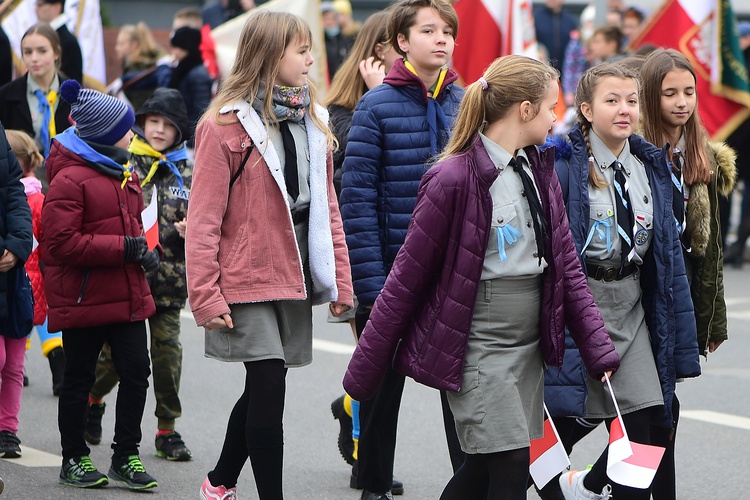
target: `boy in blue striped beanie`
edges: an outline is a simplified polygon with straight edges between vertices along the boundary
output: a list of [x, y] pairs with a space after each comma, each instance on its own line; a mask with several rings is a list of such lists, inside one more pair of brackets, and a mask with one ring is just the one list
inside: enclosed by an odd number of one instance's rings
[[60, 97], [71, 105], [71, 118], [76, 125], [53, 138], [46, 166], [50, 185], [42, 214], [43, 233], [41, 251], [46, 268], [49, 329], [62, 331], [66, 363], [60, 395], [58, 421], [62, 446], [62, 466], [59, 476], [59, 483], [80, 488], [98, 488], [108, 484], [109, 478], [97, 470], [89, 457], [90, 451], [84, 438], [88, 393], [94, 380], [97, 358], [105, 342], [109, 345], [121, 384], [118, 392], [112, 462], [107, 476], [135, 490], [157, 487], [157, 481], [145, 471], [138, 450], [142, 435], [141, 426], [150, 372], [145, 320], [155, 313], [155, 306], [144, 270], [156, 270], [160, 264], [157, 249], [149, 251], [141, 219], [144, 206], [140, 184], [128, 161], [127, 147], [133, 135], [134, 113], [130, 107], [113, 97], [80, 86], [75, 80], [67, 80], [60, 88]]

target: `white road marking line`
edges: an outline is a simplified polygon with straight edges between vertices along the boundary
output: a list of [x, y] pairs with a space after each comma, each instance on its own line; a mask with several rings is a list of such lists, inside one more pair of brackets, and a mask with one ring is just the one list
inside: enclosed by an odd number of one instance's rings
[[317, 339], [313, 338], [313, 349], [327, 352], [337, 354], [345, 354], [351, 356], [354, 351], [354, 347], [353, 345], [336, 342], [321, 339]]
[[3, 459], [10, 463], [21, 465], [27, 467], [61, 467], [62, 459], [60, 455], [56, 455], [25, 446], [21, 446], [22, 454], [21, 458], [11, 459]]
[[746, 430], [750, 430], [750, 418], [724, 413], [707, 410], [680, 410], [680, 417], [730, 427]]
[[733, 319], [746, 320], [750, 320], [750, 312], [744, 311], [746, 312], [739, 312], [728, 310], [727, 313], [727, 317]]

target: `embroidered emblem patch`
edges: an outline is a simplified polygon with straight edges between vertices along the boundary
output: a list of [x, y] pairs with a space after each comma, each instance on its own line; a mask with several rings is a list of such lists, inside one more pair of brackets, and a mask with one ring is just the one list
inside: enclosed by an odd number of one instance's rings
[[640, 246], [645, 244], [648, 240], [649, 238], [649, 234], [648, 230], [644, 229], [640, 229], [636, 232], [635, 239], [636, 244]]

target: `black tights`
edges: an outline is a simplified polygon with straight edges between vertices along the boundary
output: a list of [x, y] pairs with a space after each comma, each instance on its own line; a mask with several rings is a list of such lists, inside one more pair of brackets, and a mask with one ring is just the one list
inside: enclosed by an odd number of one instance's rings
[[279, 359], [243, 363], [246, 370], [245, 390], [236, 403], [231, 413], [221, 454], [215, 468], [208, 475], [210, 482], [215, 486], [222, 485], [228, 488], [235, 486], [245, 462], [250, 459], [260, 500], [273, 500], [282, 499], [283, 434], [283, 415], [285, 396], [285, 378], [287, 370], [284, 366], [284, 361]]
[[529, 464], [529, 447], [509, 451], [486, 454], [466, 454], [465, 461], [446, 486], [439, 500], [478, 500], [482, 499], [493, 500], [526, 500], [526, 494]]

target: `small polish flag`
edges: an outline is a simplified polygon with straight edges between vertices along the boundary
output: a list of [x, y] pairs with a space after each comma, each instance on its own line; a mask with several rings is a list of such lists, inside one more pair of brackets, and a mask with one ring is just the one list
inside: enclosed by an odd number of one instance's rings
[[158, 215], [157, 202], [157, 193], [155, 187], [152, 192], [152, 196], [151, 201], [147, 207], [142, 212], [141, 216], [149, 251], [154, 249], [158, 245], [159, 241]]
[[530, 441], [530, 461], [529, 472], [536, 486], [541, 489], [552, 479], [562, 471], [570, 466], [570, 461], [563, 445], [548, 413], [545, 405], [544, 410], [548, 417], [544, 422], [543, 437]]
[[617, 412], [617, 418], [611, 423], [610, 432], [607, 469], [607, 475], [612, 481], [625, 486], [642, 489], [647, 489], [652, 483], [665, 449], [662, 447], [647, 445], [629, 441], [626, 430], [622, 422], [622, 418], [608, 376], [607, 382], [612, 399]]

